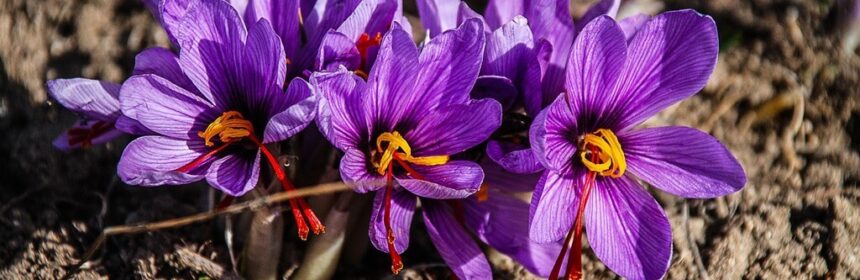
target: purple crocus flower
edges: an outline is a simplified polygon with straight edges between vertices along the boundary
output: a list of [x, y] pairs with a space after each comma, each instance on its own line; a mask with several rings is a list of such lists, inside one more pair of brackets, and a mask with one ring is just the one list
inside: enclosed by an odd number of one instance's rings
[[565, 239], [565, 246], [558, 258], [551, 277], [556, 277], [560, 271], [566, 250], [572, 247], [567, 268], [567, 277], [581, 276], [580, 242], [583, 223], [587, 228], [589, 243], [597, 257], [618, 274], [629, 279], [659, 279], [666, 273], [671, 259], [672, 243], [670, 223], [659, 204], [637, 181], [642, 180], [657, 188], [678, 196], [692, 198], [711, 198], [736, 192], [744, 186], [746, 179], [742, 167], [724, 146], [706, 133], [688, 127], [632, 128], [659, 111], [698, 92], [706, 83], [715, 66], [718, 50], [716, 26], [711, 18], [691, 10], [665, 12], [648, 20], [623, 21], [620, 25], [608, 16], [598, 17], [584, 27], [574, 44], [567, 65], [565, 91], [537, 117], [530, 130], [530, 145], [546, 168], [533, 196], [530, 229], [530, 238], [538, 242], [550, 242]]
[[139, 135], [152, 133], [136, 121], [121, 114], [118, 97], [120, 90], [120, 85], [111, 82], [79, 78], [51, 80], [47, 82], [47, 88], [50, 95], [59, 103], [66, 108], [81, 115], [82, 119], [54, 140], [53, 145], [59, 150], [68, 152], [73, 149], [82, 148], [87, 148], [93, 145], [103, 144], [126, 134]]
[[110, 82], [78, 78], [73, 79], [60, 79], [48, 81], [47, 86], [49, 94], [63, 106], [72, 111], [81, 115], [82, 119], [54, 140], [53, 144], [58, 150], [67, 151], [78, 148], [85, 148], [95, 145], [105, 143], [123, 135], [123, 133], [115, 128], [115, 124], [120, 116], [118, 96], [120, 86]]
[[322, 95], [318, 123], [323, 134], [345, 154], [340, 163], [341, 178], [361, 193], [376, 191], [369, 234], [374, 247], [391, 255], [393, 272], [397, 273], [404, 267], [399, 255], [408, 247], [410, 225], [419, 197], [424, 207], [424, 220], [435, 246], [458, 275], [464, 278], [486, 277], [489, 266], [479, 249], [453, 215], [444, 200], [465, 198], [479, 190], [485, 175], [479, 165], [471, 161], [451, 159], [454, 155], [483, 142], [501, 123], [501, 106], [493, 99], [472, 100], [469, 95], [479, 72], [484, 45], [483, 28], [478, 20], [469, 20], [457, 29], [442, 34], [426, 43], [420, 52], [409, 34], [397, 23], [382, 39], [377, 57], [366, 81], [341, 66], [337, 72], [318, 72], [310, 79]]
[[[138, 56], [135, 74], [123, 84], [120, 95], [122, 113], [155, 133], [133, 141], [127, 146], [119, 163], [118, 174], [124, 182], [135, 185], [151, 186], [167, 184], [185, 184], [205, 179], [209, 184], [231, 196], [240, 196], [254, 188], [259, 179], [261, 155], [265, 157], [283, 187], [289, 191], [293, 188], [274, 156], [264, 145], [287, 139], [307, 126], [315, 118], [316, 99], [306, 81], [297, 78], [285, 85], [287, 67], [281, 42], [268, 21], [263, 18], [246, 28], [235, 9], [225, 2], [218, 0], [199, 0], [190, 3], [186, 12], [173, 29], [181, 50], [178, 56], [167, 50], [158, 48], [146, 50]], [[325, 229], [304, 201], [297, 199], [290, 201], [302, 240], [307, 237], [308, 230], [303, 215], [307, 218], [314, 233], [319, 234]]]
[[[386, 31], [393, 22], [408, 24], [402, 12], [401, 0], [336, 0], [318, 1], [314, 0], [292, 1], [257, 0], [229, 0], [230, 5], [234, 7], [249, 27], [260, 19], [265, 19], [269, 21], [280, 38], [284, 48], [284, 58], [289, 66], [287, 77], [309, 76], [308, 71], [333, 70], [340, 64], [344, 64], [351, 70], [369, 69], [368, 61], [372, 61], [382, 33]], [[179, 23], [192, 0], [145, 0], [145, 3], [166, 30], [171, 41], [178, 45]]]

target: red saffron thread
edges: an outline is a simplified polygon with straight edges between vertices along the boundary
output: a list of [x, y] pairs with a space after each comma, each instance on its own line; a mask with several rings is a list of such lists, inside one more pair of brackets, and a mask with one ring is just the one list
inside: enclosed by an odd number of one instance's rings
[[589, 172], [584, 188], [582, 197], [581, 198], [574, 228], [575, 230], [574, 234], [573, 247], [570, 253], [567, 269], [566, 279], [572, 280], [575, 279], [582, 279], [582, 265], [581, 261], [582, 249], [582, 231], [585, 208], [595, 181], [596, 172]]
[[363, 72], [368, 65], [369, 55], [369, 50], [371, 47], [380, 45], [382, 38], [381, 32], [377, 32], [372, 39], [368, 33], [362, 33], [359, 37], [356, 43], [356, 47], [359, 52], [360, 56], [360, 64], [358, 70]]
[[114, 125], [113, 123], [109, 123], [104, 121], [98, 121], [89, 128], [77, 127], [72, 128], [68, 130], [68, 144], [72, 146], [80, 143], [82, 148], [88, 148], [92, 146], [92, 141], [99, 136], [109, 131]]
[[[595, 183], [597, 173], [591, 170], [587, 175], [581, 195], [580, 202], [578, 206], [576, 220], [567, 235], [562, 249], [557, 258], [550, 275], [550, 280], [557, 280], [563, 261], [566, 252], [570, 249], [566, 271], [564, 279], [571, 280], [577, 280], [582, 279], [582, 263], [581, 259], [582, 251], [582, 232], [585, 209], [592, 189]], [[598, 159], [597, 149], [591, 147], [591, 155], [593, 161]]]
[[[306, 240], [310, 230], [305, 222], [304, 218], [308, 218], [308, 221], [311, 225], [315, 234], [321, 234], [326, 230], [307, 203], [303, 199], [299, 198], [297, 199], [291, 199], [290, 203], [293, 215], [298, 227], [298, 233], [301, 240]], [[296, 189], [290, 180], [286, 177], [277, 160], [264, 144], [252, 134], [247, 138], [259, 147], [274, 171], [276, 177], [286, 191], [293, 191]], [[309, 214], [308, 217], [304, 217], [301, 213]]]
[[425, 177], [423, 176], [415, 170], [406, 162], [398, 155], [394, 152], [393, 157], [398, 164], [407, 171], [408, 175], [416, 179], [423, 180], [425, 180]]
[[211, 150], [195, 159], [187, 164], [175, 170], [177, 172], [183, 173], [187, 173], [203, 163], [212, 157], [216, 154], [222, 151], [228, 147], [230, 143], [224, 143], [216, 148]]
[[388, 248], [392, 262], [391, 270], [394, 275], [398, 274], [403, 268], [403, 264], [400, 256], [397, 252], [395, 245], [395, 235], [391, 223], [391, 204], [393, 188], [393, 165], [389, 164], [386, 174], [386, 187], [384, 197], [385, 202], [384, 207], [384, 223], [386, 228]]

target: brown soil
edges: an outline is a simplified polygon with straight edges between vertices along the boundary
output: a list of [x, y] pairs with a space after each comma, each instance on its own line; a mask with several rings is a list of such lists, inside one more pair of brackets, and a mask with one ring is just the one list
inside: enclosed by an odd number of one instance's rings
[[[654, 191], [672, 221], [675, 253], [667, 279], [703, 279], [703, 272], [715, 279], [782, 279], [795, 278], [860, 279], [860, 103], [860, 55], [842, 55], [831, 1], [719, 0], [667, 1], [663, 4], [665, 9], [694, 8], [715, 18], [720, 31], [721, 52], [716, 72], [702, 93], [660, 114], [647, 125], [686, 125], [705, 130], [724, 142], [745, 167], [749, 181], [743, 192], [715, 200], [684, 200]], [[170, 218], [207, 210], [208, 186], [149, 188], [126, 187], [115, 178], [115, 166], [126, 140], [66, 154], [54, 150], [49, 142], [76, 119], [74, 115], [47, 99], [44, 87], [46, 79], [80, 76], [121, 82], [131, 70], [135, 53], [148, 46], [168, 46], [165, 33], [138, 2], [113, 0], [5, 0], [0, 7], [0, 121], [0, 279], [56, 279], [67, 275], [104, 226]], [[207, 271], [187, 262], [188, 253], [230, 270], [231, 266], [223, 236], [222, 222], [209, 222], [165, 231], [111, 238], [102, 252], [75, 278], [198, 278]], [[421, 279], [450, 277], [418, 222], [413, 227], [414, 241], [405, 257], [410, 267], [402, 276]], [[362, 245], [357, 243], [357, 261], [338, 267], [339, 278], [386, 278], [388, 266], [386, 256]], [[287, 227], [281, 271], [288, 275], [306, 245], [294, 240], [294, 230]], [[508, 260], [491, 254], [499, 278], [526, 278], [530, 275]], [[584, 269], [590, 279], [615, 277], [588, 251]]]

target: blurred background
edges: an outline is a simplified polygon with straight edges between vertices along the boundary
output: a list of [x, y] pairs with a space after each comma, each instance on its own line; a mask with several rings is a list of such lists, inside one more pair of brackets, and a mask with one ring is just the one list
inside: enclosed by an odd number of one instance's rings
[[[718, 24], [721, 50], [718, 65], [706, 88], [699, 94], [661, 113], [646, 125], [686, 125], [709, 132], [728, 146], [747, 171], [748, 184], [741, 192], [715, 200], [685, 200], [655, 192], [673, 225], [674, 255], [667, 279], [786, 279], [793, 278], [860, 279], [860, 85], [860, 57], [856, 48], [860, 30], [860, 16], [852, 0], [674, 0], [660, 1], [623, 1], [619, 19], [640, 12], [654, 14], [664, 10], [691, 8], [712, 16]], [[122, 82], [132, 71], [135, 53], [150, 46], [170, 46], [166, 35], [139, 1], [130, 0], [5, 0], [0, 1], [0, 279], [56, 279], [65, 276], [104, 227], [177, 217], [208, 210], [208, 187], [204, 184], [179, 187], [140, 188], [123, 185], [115, 175], [115, 167], [127, 139], [67, 154], [53, 149], [50, 141], [76, 120], [76, 116], [48, 98], [44, 85], [47, 79], [81, 77]], [[78, 278], [189, 278], [218, 277], [199, 264], [209, 262], [228, 272], [232, 269], [223, 236], [222, 223], [212, 221], [163, 231], [112, 238]], [[390, 279], [387, 255], [369, 247], [363, 231], [348, 240], [335, 278]], [[451, 278], [450, 274], [426, 236], [421, 222], [413, 224], [413, 242], [404, 257], [408, 266], [400, 276], [413, 279]], [[295, 238], [293, 230], [287, 230], [279, 271], [288, 279], [300, 262], [306, 245]], [[506, 257], [489, 253], [497, 279], [520, 279], [534, 277]], [[616, 278], [586, 249], [584, 269], [589, 279]], [[575, 17], [581, 15], [593, 1], [574, 0], [570, 7]], [[475, 10], [482, 11], [487, 1], [467, 1]], [[414, 4], [406, 0], [406, 13], [417, 14]]]

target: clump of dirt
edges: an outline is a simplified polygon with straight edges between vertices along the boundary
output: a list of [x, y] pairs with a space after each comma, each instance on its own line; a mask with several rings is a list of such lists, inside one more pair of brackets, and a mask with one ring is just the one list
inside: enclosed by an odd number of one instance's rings
[[[715, 18], [720, 33], [721, 51], [717, 69], [703, 92], [660, 114], [646, 125], [687, 125], [709, 132], [728, 146], [747, 171], [748, 185], [740, 192], [720, 199], [687, 201], [655, 191], [673, 225], [674, 257], [667, 279], [702, 279], [704, 273], [716, 279], [763, 278], [860, 278], [860, 92], [860, 55], [844, 55], [835, 25], [833, 1], [709, 0], [686, 1], [670, 0], [659, 3], [666, 9], [693, 8]], [[136, 53], [149, 46], [169, 46], [165, 34], [139, 2], [114, 0], [46, 1], [9, 0], [0, 3], [0, 46], [0, 143], [0, 242], [0, 279], [58, 279], [66, 275], [105, 226], [172, 218], [209, 209], [208, 187], [202, 184], [175, 188], [130, 188], [116, 181], [115, 166], [126, 140], [67, 154], [55, 151], [49, 142], [77, 117], [47, 99], [43, 83], [48, 79], [80, 76], [120, 82], [130, 73]], [[194, 278], [212, 273], [209, 263], [233, 271], [221, 222], [207, 222], [165, 231], [111, 238], [102, 252], [75, 276], [79, 278]], [[418, 221], [413, 226], [410, 249], [403, 256], [409, 266], [402, 276], [416, 280], [451, 277]], [[339, 277], [382, 278], [389, 276], [387, 256], [367, 247], [366, 241], [345, 253], [348, 262], [337, 271]], [[490, 252], [497, 278], [518, 279], [534, 277], [507, 258]], [[287, 242], [280, 272], [289, 275], [305, 245], [292, 241], [294, 229], [286, 228]], [[587, 248], [583, 267], [588, 279], [616, 278]]]

